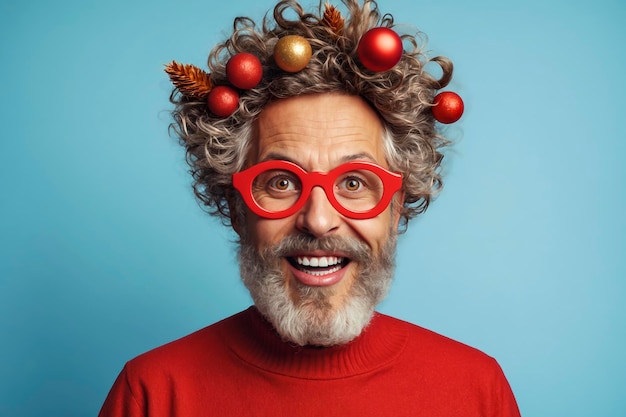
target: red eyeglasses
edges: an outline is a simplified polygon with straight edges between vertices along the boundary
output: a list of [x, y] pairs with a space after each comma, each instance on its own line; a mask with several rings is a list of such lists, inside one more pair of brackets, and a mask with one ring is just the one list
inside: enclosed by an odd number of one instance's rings
[[322, 188], [331, 204], [340, 214], [355, 219], [366, 219], [375, 217], [385, 210], [394, 195], [402, 187], [402, 175], [388, 171], [375, 163], [362, 161], [347, 162], [326, 173], [320, 172], [308, 172], [296, 164], [282, 160], [269, 160], [255, 165], [243, 171], [233, 174], [233, 185], [239, 191], [250, 210], [260, 217], [271, 219], [278, 219], [290, 216], [302, 208], [314, 187], [318, 186]]

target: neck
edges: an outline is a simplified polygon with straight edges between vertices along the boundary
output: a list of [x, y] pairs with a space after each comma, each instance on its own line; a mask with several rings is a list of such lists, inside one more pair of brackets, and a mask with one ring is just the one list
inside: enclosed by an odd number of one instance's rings
[[249, 364], [268, 371], [300, 378], [318, 379], [323, 378], [339, 378], [363, 373], [394, 359], [400, 352], [406, 342], [407, 337], [405, 330], [391, 322], [387, 316], [375, 313], [370, 323], [357, 338], [347, 343], [328, 347], [310, 346], [299, 346], [283, 341], [270, 323], [265, 320], [254, 306], [238, 316], [239, 330], [223, 335], [225, 340], [238, 357]]

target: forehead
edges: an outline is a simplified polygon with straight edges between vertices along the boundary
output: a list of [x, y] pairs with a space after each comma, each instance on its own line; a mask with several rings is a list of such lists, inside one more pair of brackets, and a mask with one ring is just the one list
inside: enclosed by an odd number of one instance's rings
[[382, 143], [382, 124], [377, 114], [365, 101], [358, 97], [336, 94], [317, 94], [297, 97], [276, 101], [264, 109], [257, 121], [255, 139], [248, 163], [252, 164], [271, 159], [286, 159], [301, 165], [304, 169], [328, 170], [347, 160], [360, 159], [370, 160], [386, 166]]

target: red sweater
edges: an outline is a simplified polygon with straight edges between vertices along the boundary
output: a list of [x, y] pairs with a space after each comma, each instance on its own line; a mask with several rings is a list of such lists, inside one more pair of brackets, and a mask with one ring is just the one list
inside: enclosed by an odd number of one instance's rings
[[417, 326], [377, 313], [361, 336], [346, 345], [327, 348], [297, 347], [283, 342], [254, 307], [178, 340], [146, 353], [128, 362], [114, 384], [100, 412], [99, 417], [111, 417], [310, 416], [345, 416], [504, 417], [520, 416], [511, 390], [499, 366], [494, 359], [472, 348]]

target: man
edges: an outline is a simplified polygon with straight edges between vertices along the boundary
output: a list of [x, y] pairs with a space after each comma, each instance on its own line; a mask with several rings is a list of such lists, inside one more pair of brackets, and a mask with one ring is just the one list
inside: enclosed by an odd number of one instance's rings
[[[384, 298], [392, 280], [397, 230], [425, 209], [441, 185], [439, 148], [448, 143], [437, 133], [435, 120], [451, 122], [459, 105], [437, 101], [435, 92], [449, 84], [453, 65], [445, 58], [432, 59], [441, 65], [444, 74], [438, 81], [423, 70], [427, 60], [418, 48], [405, 52], [389, 17], [382, 19], [373, 1], [344, 0], [348, 18], [331, 6], [320, 7], [319, 14], [308, 14], [294, 1], [281, 1], [274, 10], [274, 22], [265, 21], [260, 30], [248, 19], [236, 19], [234, 35], [213, 50], [209, 58], [210, 73], [174, 62], [166, 68], [177, 89], [173, 93], [175, 128], [187, 152], [197, 197], [214, 213], [229, 222], [240, 237], [240, 274], [255, 303], [250, 309], [129, 361], [115, 383], [101, 410], [100, 417], [221, 416], [519, 416], [518, 409], [506, 379], [495, 360], [474, 349], [414, 325], [374, 312], [376, 305]], [[405, 36], [405, 44], [412, 44], [416, 38]]]

